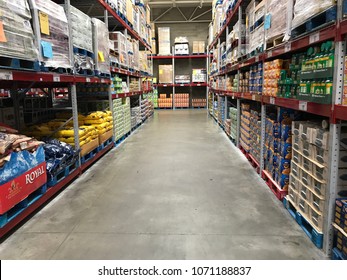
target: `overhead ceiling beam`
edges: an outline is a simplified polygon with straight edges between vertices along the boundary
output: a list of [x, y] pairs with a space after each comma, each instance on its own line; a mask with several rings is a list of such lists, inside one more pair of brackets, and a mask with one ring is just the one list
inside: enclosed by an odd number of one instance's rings
[[187, 17], [186, 17], [179, 7], [176, 7], [186, 21], [188, 21]]
[[88, 16], [93, 9], [95, 5], [96, 4], [92, 4], [89, 8], [87, 12], [87, 14]]
[[206, 11], [191, 19], [190, 21], [194, 21], [204, 15], [211, 12], [213, 10], [211, 9], [210, 9]]
[[169, 8], [155, 19], [154, 22], [155, 22], [169, 12], [173, 7], [171, 7]]
[[199, 7], [196, 7], [193, 12], [189, 18], [190, 21]]

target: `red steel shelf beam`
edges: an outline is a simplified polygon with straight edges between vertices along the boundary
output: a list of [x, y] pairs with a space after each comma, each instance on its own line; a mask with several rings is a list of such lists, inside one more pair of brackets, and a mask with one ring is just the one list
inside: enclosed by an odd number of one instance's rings
[[209, 85], [206, 83], [189, 83], [185, 84], [156, 84], [157, 87], [206, 87]]
[[143, 91], [136, 91], [127, 93], [123, 93], [113, 94], [112, 97], [114, 99], [129, 97], [134, 96], [140, 95], [142, 94], [151, 92], [153, 90], [145, 90]]
[[129, 34], [134, 38], [138, 40], [140, 43], [148, 49], [151, 50], [151, 47], [126, 23], [111, 7], [103, 0], [98, 0], [99, 3], [115, 18], [123, 27], [127, 29], [128, 33]]

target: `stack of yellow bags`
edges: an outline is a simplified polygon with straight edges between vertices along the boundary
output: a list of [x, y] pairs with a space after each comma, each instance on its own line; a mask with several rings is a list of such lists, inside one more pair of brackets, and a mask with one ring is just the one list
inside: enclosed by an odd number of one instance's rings
[[101, 112], [103, 111], [99, 111], [91, 113], [84, 118], [84, 124], [88, 126], [92, 126], [93, 128], [97, 130], [99, 136], [113, 129], [113, 120], [112, 113], [111, 111], [107, 111]]

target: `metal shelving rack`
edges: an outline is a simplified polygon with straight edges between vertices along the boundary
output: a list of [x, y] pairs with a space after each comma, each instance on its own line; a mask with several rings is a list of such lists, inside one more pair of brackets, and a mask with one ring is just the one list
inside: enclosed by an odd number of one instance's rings
[[[157, 83], [155, 86], [159, 88], [172, 88], [173, 92], [173, 110], [175, 110], [175, 88], [191, 88], [189, 89], [196, 87], [206, 87], [206, 103], [208, 103], [208, 84], [207, 82], [203, 83], [175, 83], [175, 60], [187, 60], [202, 59], [206, 59], [206, 71], [208, 71], [208, 60], [210, 56], [207, 54], [193, 54], [189, 55], [153, 55], [152, 58], [154, 60], [171, 60], [172, 65], [173, 69], [173, 74], [172, 79], [173, 83], [167, 84]], [[174, 52], [174, 48], [172, 48], [172, 52]], [[208, 108], [208, 104], [206, 104], [206, 108]], [[190, 96], [192, 96], [191, 92], [190, 91]]]
[[[108, 98], [110, 108], [113, 112], [113, 99], [131, 96], [138, 96], [141, 102], [141, 95], [152, 90], [123, 93], [113, 96], [111, 90], [111, 80], [107, 78], [101, 78], [94, 76], [86, 76], [70, 74], [64, 74], [49, 72], [42, 72], [26, 71], [7, 69], [0, 69], [0, 88], [10, 90], [11, 96], [15, 107], [19, 108], [19, 103], [21, 99], [25, 98], [25, 94], [32, 88], [39, 88], [51, 96], [54, 94], [53, 89], [58, 88], [68, 88], [67, 94], [68, 94], [72, 107], [65, 108], [73, 111], [73, 119], [75, 139], [75, 149], [79, 150], [79, 139], [78, 110], [76, 85], [81, 83], [90, 84], [99, 84], [108, 85]], [[48, 189], [46, 193], [26, 208], [19, 214], [0, 229], [0, 238], [4, 236], [48, 201], [58, 193], [106, 153], [114, 147], [114, 143], [111, 143], [102, 150], [97, 153], [93, 158], [82, 164], [53, 187]], [[119, 17], [116, 12], [111, 9], [104, 1], [98, 0], [105, 8], [105, 22], [108, 27], [108, 12], [113, 16], [125, 30], [125, 34], [129, 33], [134, 38], [139, 40], [141, 46], [146, 49], [151, 50], [150, 46], [139, 37], [124, 20]], [[135, 77], [139, 78], [139, 85], [141, 85], [141, 78], [149, 77], [138, 72], [132, 72], [115, 67], [111, 67], [111, 72], [126, 75], [129, 86], [129, 77]], [[64, 3], [68, 20], [70, 22], [70, 0], [65, 0]], [[20, 127], [20, 121], [19, 110], [15, 110], [15, 118], [17, 127]], [[69, 55], [72, 62], [73, 52], [72, 41], [70, 40]], [[37, 17], [34, 20], [34, 28], [38, 28], [36, 34], [40, 35]], [[71, 37], [71, 23], [69, 25], [70, 39]], [[40, 42], [40, 38], [36, 38], [36, 42]], [[48, 88], [48, 91], [43, 90]]]
[[[320, 104], [312, 102], [286, 98], [265, 96], [247, 93], [235, 92], [224, 89], [210, 89], [210, 93], [213, 97], [217, 95], [227, 98], [237, 99], [237, 107], [239, 113], [241, 100], [250, 100], [261, 103], [261, 140], [263, 145], [265, 136], [265, 123], [267, 106], [279, 106], [309, 113], [329, 118], [330, 122], [329, 157], [329, 181], [326, 196], [327, 202], [325, 208], [325, 217], [323, 229], [324, 239], [323, 246], [323, 250], [327, 255], [331, 255], [333, 242], [333, 220], [336, 196], [340, 190], [337, 185], [337, 176], [339, 156], [341, 128], [343, 121], [347, 121], [347, 106], [342, 106], [344, 67], [344, 59], [346, 52], [347, 19], [343, 19], [342, 13], [343, 0], [337, 0], [337, 9], [338, 13], [336, 22], [307, 34], [291, 40], [250, 58], [242, 59], [233, 65], [228, 64], [222, 72], [219, 64], [218, 68], [218, 72], [210, 75], [210, 78], [225, 75], [238, 73], [260, 62], [264, 62], [290, 53], [294, 53], [316, 44], [329, 40], [335, 40], [335, 64], [333, 94], [333, 99], [332, 104]], [[232, 11], [230, 12], [224, 25], [209, 47], [210, 51], [214, 49], [217, 44], [218, 50], [222, 40], [224, 40], [232, 23], [236, 22], [236, 14], [240, 19], [242, 15], [242, 9], [247, 6], [250, 2], [249, 0], [239, 0]], [[260, 163], [260, 175], [264, 169], [263, 158]], [[240, 128], [238, 126], [238, 137], [239, 139]], [[239, 148], [239, 142], [237, 138], [236, 144]]]

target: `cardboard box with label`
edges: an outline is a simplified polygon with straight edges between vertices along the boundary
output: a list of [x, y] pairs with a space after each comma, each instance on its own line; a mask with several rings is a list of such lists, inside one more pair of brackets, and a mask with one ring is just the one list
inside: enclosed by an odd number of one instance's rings
[[158, 36], [159, 50], [159, 54], [162, 55], [169, 55], [171, 54], [171, 50], [170, 31], [170, 27], [159, 27], [158, 30]]
[[206, 81], [206, 76], [207, 74], [206, 69], [193, 69], [192, 72], [192, 82], [195, 83], [205, 83]]
[[169, 84], [173, 83], [173, 69], [172, 65], [159, 65], [159, 83]]

